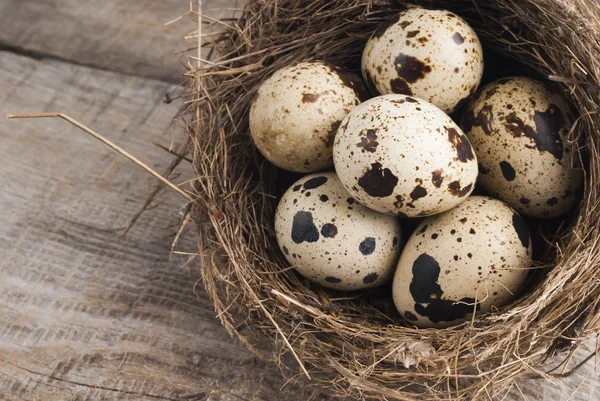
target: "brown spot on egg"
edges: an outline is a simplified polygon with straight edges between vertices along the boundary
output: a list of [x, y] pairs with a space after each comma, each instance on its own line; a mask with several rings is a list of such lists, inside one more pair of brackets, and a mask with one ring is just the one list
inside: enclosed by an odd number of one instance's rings
[[403, 28], [401, 29], [406, 29], [406, 27], [410, 25], [414, 21], [402, 21], [400, 24], [400, 26]]
[[426, 223], [424, 226], [419, 229], [419, 230], [414, 233], [417, 235], [423, 234], [426, 230], [427, 230], [428, 226]]
[[337, 75], [345, 86], [352, 89], [359, 100], [363, 101], [367, 100], [370, 96], [360, 77], [348, 69], [347, 68], [331, 64], [328, 64], [329, 68]]
[[533, 139], [535, 140], [537, 147], [540, 151], [547, 151], [553, 155], [557, 159], [562, 159], [563, 153], [563, 144], [560, 135], [560, 131], [565, 128], [565, 118], [557, 106], [552, 103], [547, 110], [543, 112], [535, 112], [534, 119], [537, 130], [537, 134]]
[[514, 169], [510, 163], [506, 161], [502, 161], [499, 163], [502, 174], [504, 178], [509, 182], [515, 180], [516, 177], [516, 173]]
[[432, 173], [432, 182], [435, 187], [440, 188], [442, 184], [443, 180], [443, 169], [437, 169], [439, 170], [434, 170]]
[[357, 143], [356, 145], [364, 151], [374, 153], [376, 150], [378, 145], [376, 131], [372, 129], [368, 129], [360, 132], [359, 136], [361, 137], [361, 142]]
[[396, 201], [394, 202], [394, 206], [397, 208], [402, 208], [404, 205], [404, 197], [401, 195], [396, 195]]
[[304, 93], [302, 97], [302, 103], [313, 103], [317, 101], [319, 99], [320, 95], [318, 94]]
[[452, 37], [455, 43], [459, 45], [462, 45], [464, 42], [464, 38], [460, 33], [456, 32]]
[[404, 79], [400, 78], [390, 79], [390, 85], [392, 92], [398, 94], [413, 95], [413, 93], [408, 84]]
[[487, 100], [489, 99], [497, 93], [498, 87], [499, 86], [494, 86], [486, 90], [485, 95], [485, 100]]
[[285, 246], [283, 246], [282, 249], [285, 255], [289, 255], [289, 249]]
[[371, 284], [375, 282], [379, 277], [379, 274], [377, 273], [371, 273], [369, 274], [363, 278], [363, 283], [366, 284]]
[[413, 200], [417, 200], [426, 196], [427, 194], [427, 190], [423, 187], [421, 185], [417, 185], [410, 194], [410, 196]]
[[[400, 17], [400, 14], [395, 15], [395, 16], [380, 24], [373, 34], [371, 38], [376, 38], [378, 39], [382, 37], [385, 33], [389, 27], [395, 24], [399, 21]], [[404, 21], [399, 25], [403, 28], [405, 28], [411, 22], [409, 22], [405, 25], [406, 21]]]
[[322, 202], [326, 202], [330, 199], [329, 198], [327, 195], [323, 194], [322, 195], [321, 194], [319, 198]]
[[441, 271], [440, 265], [434, 258], [423, 252], [414, 262], [412, 268], [412, 279], [409, 286], [410, 294], [415, 302], [414, 309], [419, 315], [428, 317], [433, 323], [448, 322], [464, 317], [475, 309], [480, 311], [480, 305], [475, 303], [475, 299], [466, 297], [459, 300], [442, 299], [444, 292], [439, 284], [439, 278]]
[[538, 150], [541, 152], [547, 151], [559, 160], [563, 158], [563, 144], [559, 133], [561, 129], [564, 129], [565, 120], [562, 114], [555, 105], [550, 105], [549, 109], [544, 112], [535, 112], [534, 119], [536, 125], [537, 131], [530, 126], [526, 124], [513, 112], [506, 116], [505, 127], [516, 137], [526, 136], [534, 141]]
[[337, 129], [340, 130], [346, 131], [348, 126], [349, 122], [347, 119], [346, 122]]
[[407, 83], [413, 83], [425, 77], [427, 73], [431, 72], [431, 67], [425, 64], [421, 61], [415, 57], [404, 54], [399, 54], [395, 59], [394, 65], [399, 77], [403, 78]]
[[555, 197], [553, 197], [549, 199], [545, 202], [550, 206], [556, 206], [554, 205], [558, 204], [558, 199]]
[[321, 230], [321, 234], [326, 238], [334, 238], [338, 233], [338, 231], [337, 226], [331, 223], [328, 223], [324, 224]]
[[519, 200], [521, 204], [526, 205], [530, 204], [530, 200], [527, 198], [523, 196]]
[[378, 162], [371, 164], [371, 168], [358, 179], [358, 184], [368, 195], [376, 197], [385, 197], [391, 195], [398, 182], [398, 178], [387, 168], [385, 168]]
[[472, 188], [472, 184], [470, 184], [463, 188], [461, 186], [460, 181], [452, 181], [448, 186], [449, 191], [453, 196], [462, 197], [466, 196]]
[[319, 177], [314, 177], [306, 181], [303, 185], [305, 190], [314, 189], [315, 189], [326, 183], [329, 179], [325, 176], [317, 176]]
[[341, 123], [341, 121], [336, 121], [331, 123], [330, 128], [328, 131], [327, 136], [326, 138], [323, 138], [324, 143], [327, 148], [331, 148], [333, 146], [337, 132]]
[[473, 127], [480, 127], [486, 135], [491, 135], [491, 125], [494, 118], [492, 110], [492, 105], [484, 105], [476, 116], [472, 113], [467, 113], [463, 120], [463, 127], [466, 132], [470, 132]]
[[312, 213], [304, 211], [299, 211], [294, 215], [291, 234], [291, 237], [294, 243], [299, 244], [305, 242], [314, 242], [318, 241], [319, 237], [319, 233], [315, 225], [314, 225]]
[[341, 283], [342, 281], [341, 279], [333, 276], [327, 276], [326, 278], [325, 276], [325, 281], [329, 283], [336, 284]]
[[452, 128], [445, 127], [448, 133], [448, 139], [456, 151], [459, 160], [464, 163], [474, 159], [474, 155], [470, 144], [467, 138], [464, 134], [458, 132], [456, 129]]
[[420, 32], [420, 30], [415, 30], [411, 31], [407, 32], [407, 33], [406, 37], [409, 38], [413, 38], [417, 36]]
[[406, 320], [413, 321], [418, 321], [418, 318], [413, 313], [409, 311], [405, 311], [403, 314], [403, 316]]
[[366, 237], [359, 245], [359, 250], [362, 254], [366, 256], [371, 254], [375, 251], [376, 245], [376, 239], [372, 237]]
[[507, 130], [511, 132], [512, 135], [516, 137], [520, 137], [524, 135], [531, 138], [535, 137], [537, 135], [534, 129], [523, 122], [516, 114], [516, 112], [512, 112], [506, 116], [504, 125]]

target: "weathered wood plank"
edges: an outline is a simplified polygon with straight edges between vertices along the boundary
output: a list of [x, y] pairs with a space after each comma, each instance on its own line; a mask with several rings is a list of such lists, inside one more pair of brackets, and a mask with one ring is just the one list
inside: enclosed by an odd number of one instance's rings
[[[0, 46], [8, 47], [99, 68], [176, 83], [181, 82], [181, 75], [185, 70], [181, 63], [186, 59], [176, 55], [193, 44], [184, 42], [183, 36], [195, 28], [195, 23], [189, 18], [168, 26], [163, 25], [189, 10], [189, 0], [138, 0], [134, 1], [112, 0], [1, 0], [0, 5]], [[204, 10], [233, 6], [236, 0], [204, 0]], [[231, 11], [215, 11], [209, 12], [216, 17], [231, 15]]]
[[[200, 274], [195, 264], [181, 270], [181, 258], [169, 263], [169, 246], [182, 201], [173, 195], [164, 196], [159, 207], [144, 215], [126, 238], [117, 233], [139, 209], [154, 182], [142, 171], [87, 136], [57, 120], [0, 121], [0, 175], [1, 179], [0, 270], [0, 398], [19, 400], [150, 400], [195, 399], [202, 400], [277, 399], [284, 381], [276, 370], [257, 359], [228, 335], [215, 318], [212, 305], [200, 288], [195, 296], [192, 289]], [[4, 112], [65, 111], [106, 135], [159, 169], [167, 165], [171, 157], [150, 144], [171, 120], [177, 105], [162, 105], [163, 94], [171, 88], [167, 84], [53, 61], [40, 61], [0, 52], [0, 109]], [[191, 231], [181, 244], [181, 250], [195, 251], [194, 235]], [[303, 400], [309, 396], [289, 390], [283, 394], [290, 400]]]

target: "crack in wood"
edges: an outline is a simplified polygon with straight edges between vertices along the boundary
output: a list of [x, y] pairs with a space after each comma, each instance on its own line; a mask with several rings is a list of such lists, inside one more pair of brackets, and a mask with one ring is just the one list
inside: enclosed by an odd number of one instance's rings
[[0, 358], [0, 362], [10, 365], [16, 368], [26, 372], [30, 374], [73, 385], [85, 387], [92, 389], [97, 389], [129, 395], [139, 396], [161, 400], [170, 401], [179, 401], [179, 399], [153, 395], [153, 394], [135, 392], [133, 391], [123, 390], [97, 385], [93, 385], [85, 383], [61, 378], [53, 375], [50, 375], [32, 370], [18, 365], [9, 361], [4, 360]]
[[107, 68], [89, 63], [84, 63], [74, 59], [69, 59], [53, 54], [38, 51], [17, 46], [10, 45], [6, 43], [0, 42], [0, 52], [5, 52], [29, 58], [34, 60], [41, 61], [45, 60], [71, 64], [96, 70], [120, 74], [121, 75], [151, 80], [171, 85], [181, 83], [181, 78], [175, 77], [179, 79], [171, 79], [149, 78], [114, 69]]

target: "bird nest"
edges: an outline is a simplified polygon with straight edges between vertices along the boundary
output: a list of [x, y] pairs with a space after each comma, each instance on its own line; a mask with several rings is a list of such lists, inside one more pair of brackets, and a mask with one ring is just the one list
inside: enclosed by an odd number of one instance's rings
[[[406, 400], [466, 400], [495, 399], [508, 392], [517, 379], [530, 375], [546, 376], [550, 357], [566, 349], [574, 349], [586, 336], [600, 330], [600, 280], [597, 271], [600, 260], [599, 204], [600, 200], [600, 115], [597, 111], [600, 82], [600, 4], [586, 0], [433, 0], [420, 2], [348, 0], [253, 0], [246, 5], [239, 20], [225, 22], [227, 30], [205, 42], [218, 56], [189, 73], [189, 100], [182, 112], [195, 171], [193, 214], [199, 223], [202, 280], [223, 325], [253, 349], [256, 334], [269, 339], [276, 351], [269, 356], [294, 377], [308, 376], [312, 384], [331, 388], [338, 395]], [[472, 321], [447, 329], [417, 329], [402, 322], [385, 291], [366, 291], [359, 294], [334, 292], [309, 283], [288, 266], [277, 246], [273, 225], [278, 196], [296, 179], [266, 162], [253, 145], [248, 128], [249, 108], [259, 85], [277, 69], [305, 60], [325, 60], [358, 71], [361, 52], [368, 38], [381, 22], [412, 4], [450, 10], [465, 18], [478, 33], [491, 64], [554, 82], [568, 96], [577, 117], [569, 138], [581, 144], [582, 160], [586, 163], [585, 187], [579, 207], [569, 223], [561, 227], [560, 237], [544, 237], [550, 245], [542, 258], [552, 266], [539, 270], [521, 298], [496, 313], [476, 316]]]

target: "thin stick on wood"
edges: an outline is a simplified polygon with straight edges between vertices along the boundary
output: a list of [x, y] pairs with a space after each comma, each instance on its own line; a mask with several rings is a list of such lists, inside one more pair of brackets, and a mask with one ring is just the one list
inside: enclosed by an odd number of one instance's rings
[[194, 162], [189, 158], [180, 153], [178, 153], [167, 147], [153, 140], [152, 144], [161, 149], [167, 152], [172, 155], [179, 157], [184, 160], [190, 163]]
[[145, 170], [156, 178], [191, 202], [195, 201], [190, 195], [158, 173], [150, 167], [129, 153], [101, 135], [74, 119], [62, 113], [35, 113], [33, 114], [11, 114], [7, 115], [7, 119], [19, 119], [42, 118], [60, 118], [66, 121], [100, 141], [117, 152]]
[[[197, 62], [197, 70], [200, 71], [202, 67], [202, 0], [198, 0], [198, 35]], [[196, 107], [195, 119], [196, 117], [196, 132], [199, 133], [201, 128], [200, 121], [200, 109]], [[201, 96], [202, 82], [199, 78], [196, 82], [196, 96], [193, 97], [198, 100]]]

